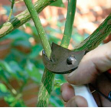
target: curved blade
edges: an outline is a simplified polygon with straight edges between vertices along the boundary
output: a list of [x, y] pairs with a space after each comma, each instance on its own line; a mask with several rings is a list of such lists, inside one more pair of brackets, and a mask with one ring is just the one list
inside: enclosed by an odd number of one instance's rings
[[[43, 60], [45, 67], [49, 70], [54, 73], [60, 74], [64, 74], [69, 73], [76, 69], [78, 66], [85, 53], [85, 51], [77, 51], [75, 52], [62, 47], [54, 43], [52, 43], [52, 51], [50, 60], [49, 60], [43, 50]], [[70, 56], [75, 58], [75, 60], [76, 60], [74, 64], [68, 64], [67, 62], [67, 58], [70, 57]]]

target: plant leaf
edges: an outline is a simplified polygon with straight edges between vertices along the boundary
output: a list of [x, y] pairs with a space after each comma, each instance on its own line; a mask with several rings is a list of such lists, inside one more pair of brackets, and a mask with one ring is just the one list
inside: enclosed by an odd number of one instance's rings
[[32, 36], [18, 29], [15, 30], [11, 32], [11, 33], [6, 35], [6, 36], [1, 39], [1, 41], [5, 39], [14, 39], [12, 40], [19, 39], [23, 39], [28, 40], [31, 36], [32, 38]]
[[65, 7], [62, 1], [63, 0], [57, 0], [57, 1], [51, 4], [51, 6], [64, 7]]
[[41, 74], [39, 69], [32, 63], [29, 61], [28, 60], [27, 64], [26, 68], [25, 68], [30, 78], [36, 82], [39, 83], [41, 82], [42, 74]]
[[61, 100], [63, 99], [61, 99], [56, 96], [53, 96], [53, 94], [50, 98], [50, 104], [51, 104], [55, 107], [63, 107], [64, 105], [62, 101]]
[[6, 70], [7, 72], [12, 73], [13, 72], [9, 65], [4, 61], [0, 60], [0, 68]]
[[64, 82], [60, 79], [55, 79], [54, 84], [54, 89], [60, 88], [60, 87], [63, 83]]
[[3, 83], [0, 83], [0, 98], [2, 98], [6, 96], [10, 95], [10, 94], [6, 87]]
[[43, 48], [42, 48], [41, 44], [38, 44], [34, 46], [33, 45], [31, 53], [29, 54], [29, 58], [34, 58], [38, 56], [40, 52]]

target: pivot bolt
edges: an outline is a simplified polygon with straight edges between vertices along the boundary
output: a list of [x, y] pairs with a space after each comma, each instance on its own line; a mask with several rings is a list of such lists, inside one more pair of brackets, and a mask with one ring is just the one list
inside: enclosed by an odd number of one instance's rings
[[67, 64], [70, 65], [75, 65], [73, 64], [77, 61], [76, 60], [74, 57], [70, 56], [67, 58]]

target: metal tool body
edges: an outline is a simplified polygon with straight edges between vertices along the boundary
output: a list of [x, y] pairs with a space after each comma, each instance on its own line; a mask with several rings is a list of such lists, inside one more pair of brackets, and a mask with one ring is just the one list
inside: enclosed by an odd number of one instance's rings
[[[58, 74], [64, 74], [69, 73], [75, 70], [78, 66], [80, 62], [84, 55], [85, 55], [86, 51], [75, 51], [77, 52], [71, 51], [58, 45], [54, 43], [52, 43], [52, 51], [50, 61], [47, 57], [44, 51], [43, 51], [42, 55], [43, 53], [43, 61], [45, 65], [46, 68], [52, 72]], [[90, 92], [88, 87], [84, 85], [80, 86], [76, 86], [72, 85], [73, 86], [75, 90], [75, 94], [78, 95], [82, 96], [87, 100], [89, 108], [90, 107], [97, 107], [97, 105], [91, 93]]]
[[47, 69], [54, 73], [59, 74], [64, 74], [69, 73], [76, 69], [78, 66], [86, 51], [77, 51], [75, 52], [62, 47], [54, 43], [52, 43], [52, 51], [50, 60], [48, 59], [44, 51], [43, 52], [43, 61]]
[[[78, 66], [80, 62], [83, 57], [87, 52], [86, 50], [78, 51], [72, 51], [62, 47], [54, 43], [52, 43], [52, 51], [50, 59], [50, 61], [47, 57], [44, 51], [42, 53], [43, 57], [43, 61], [46, 68], [52, 72], [58, 74], [66, 74], [72, 72], [76, 69], [77, 69]], [[75, 94], [78, 95], [82, 96], [87, 100], [89, 108], [90, 107], [97, 107], [97, 105], [88, 87], [89, 86], [81, 85], [83, 86], [79, 86], [71, 85], [73, 86], [75, 90]], [[108, 97], [103, 94], [97, 89], [93, 86], [92, 86], [96, 91], [110, 101], [111, 101], [111, 97], [109, 94], [109, 97]]]

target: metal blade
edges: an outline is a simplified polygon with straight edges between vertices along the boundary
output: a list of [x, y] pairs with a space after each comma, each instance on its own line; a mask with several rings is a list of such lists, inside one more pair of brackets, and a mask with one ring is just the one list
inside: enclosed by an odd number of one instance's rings
[[[60, 74], [64, 74], [69, 73], [76, 69], [78, 66], [85, 53], [85, 51], [77, 51], [75, 52], [62, 47], [54, 43], [52, 43], [52, 51], [50, 60], [49, 60], [44, 52], [43, 53], [43, 61], [46, 68], [50, 71], [54, 73]], [[68, 63], [67, 61], [69, 57], [73, 57], [75, 60], [76, 61], [72, 64], [68, 64]]]

